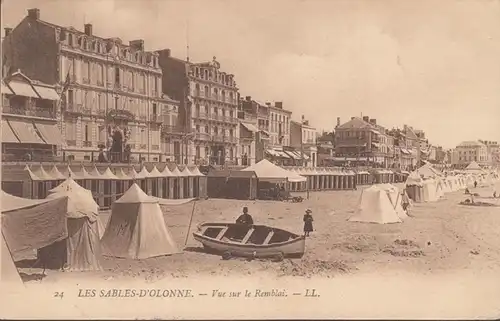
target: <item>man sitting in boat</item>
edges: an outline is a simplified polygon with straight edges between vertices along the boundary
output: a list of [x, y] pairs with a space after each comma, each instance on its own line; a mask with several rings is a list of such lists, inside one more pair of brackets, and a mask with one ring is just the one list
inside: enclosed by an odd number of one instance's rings
[[253, 219], [251, 215], [249, 214], [248, 213], [248, 209], [247, 207], [243, 207], [243, 214], [239, 216], [237, 220], [236, 221], [237, 224], [248, 225], [253, 225]]

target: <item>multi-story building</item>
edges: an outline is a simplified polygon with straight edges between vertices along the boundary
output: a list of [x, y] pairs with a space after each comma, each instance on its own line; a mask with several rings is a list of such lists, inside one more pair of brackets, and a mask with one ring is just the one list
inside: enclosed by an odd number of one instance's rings
[[160, 148], [160, 129], [163, 122], [168, 125], [168, 120], [176, 118], [178, 102], [162, 95], [162, 74], [157, 53], [145, 51], [143, 40], [135, 40], [126, 45], [120, 38], [105, 38], [94, 35], [92, 25], [86, 24], [83, 32], [71, 27], [67, 28], [40, 20], [40, 9], [28, 9], [28, 14], [13, 30], [7, 29], [3, 45], [3, 49], [7, 64], [12, 68], [20, 68], [29, 78], [58, 86], [58, 91], [63, 91], [61, 118], [62, 122], [61, 131], [67, 145], [63, 150], [64, 156], [69, 159], [90, 159], [94, 153], [105, 148], [110, 152], [110, 161], [131, 161], [136, 160], [161, 161], [163, 153]]
[[179, 125], [185, 127], [183, 148], [177, 143], [175, 149], [181, 151], [184, 163], [238, 164], [239, 156], [238, 150], [239, 138], [238, 101], [239, 100], [238, 89], [233, 75], [221, 70], [220, 66], [215, 57], [209, 62], [196, 63], [172, 57], [170, 49], [159, 50], [159, 64], [163, 72], [163, 89], [166, 94], [175, 99], [180, 101], [179, 120]]
[[58, 125], [59, 113], [57, 108], [60, 102], [60, 98], [56, 91], [54, 86], [47, 85], [30, 79], [18, 71], [4, 78], [1, 89], [2, 97], [2, 161], [52, 161], [56, 160], [57, 151], [64, 147], [65, 143], [61, 138], [61, 134]]
[[318, 148], [317, 145], [317, 133], [316, 129], [312, 126], [310, 126], [308, 121], [304, 119], [304, 116], [302, 116], [302, 122], [291, 121], [290, 126], [291, 127], [290, 134], [290, 139], [291, 145], [300, 155], [304, 154], [305, 165], [309, 167], [317, 167], [318, 162], [317, 157]]
[[269, 101], [266, 105], [269, 109], [269, 116], [270, 123], [269, 127], [270, 139], [270, 144], [272, 148], [279, 149], [285, 146], [290, 146], [290, 125], [292, 112], [285, 109], [283, 109], [283, 102], [275, 102], [273, 106]]
[[452, 165], [456, 167], [464, 167], [474, 161], [481, 165], [488, 165], [488, 150], [486, 145], [478, 141], [465, 141], [457, 145], [453, 153], [452, 161]]
[[[265, 158], [267, 149], [269, 148], [269, 141], [270, 137], [269, 128], [270, 128], [269, 124], [270, 112], [269, 108], [266, 104], [253, 100], [251, 96], [246, 96], [245, 99], [240, 99], [240, 105], [239, 118], [243, 120], [241, 121], [240, 139], [242, 164], [244, 159], [249, 159], [248, 155], [251, 155], [251, 162], [258, 162]], [[242, 124], [250, 124], [257, 127], [257, 131], [251, 136], [255, 139], [251, 143], [254, 147], [254, 153], [252, 149], [249, 143], [248, 137], [250, 137], [247, 126]], [[255, 131], [255, 127], [251, 130]], [[247, 154], [249, 150], [251, 154]]]
[[377, 124], [377, 120], [365, 116], [362, 118], [352, 116], [350, 121], [336, 127], [335, 138], [335, 159], [338, 161], [346, 161], [356, 163], [366, 163], [375, 164], [382, 167], [387, 166], [386, 161], [389, 149], [387, 146], [388, 141], [385, 128]]
[[500, 147], [498, 141], [493, 141], [479, 140], [479, 142], [483, 143], [487, 148], [488, 158], [488, 162], [493, 166], [499, 165], [500, 163]]

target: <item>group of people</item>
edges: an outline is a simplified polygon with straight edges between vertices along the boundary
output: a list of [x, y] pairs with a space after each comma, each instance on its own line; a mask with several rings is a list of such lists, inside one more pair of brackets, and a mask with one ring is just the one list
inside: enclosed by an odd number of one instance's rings
[[[309, 209], [307, 209], [303, 218], [304, 226], [304, 236], [307, 237], [309, 236], [310, 232], [313, 232], [313, 218], [311, 214], [313, 212]], [[236, 223], [236, 224], [245, 225], [249, 226], [254, 224], [254, 221], [252, 217], [248, 212], [248, 207], [243, 207], [243, 214], [242, 214], [237, 218]]]

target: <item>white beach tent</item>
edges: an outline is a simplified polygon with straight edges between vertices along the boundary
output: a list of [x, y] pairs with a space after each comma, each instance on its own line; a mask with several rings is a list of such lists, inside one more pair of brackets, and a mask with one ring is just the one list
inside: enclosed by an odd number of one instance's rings
[[[56, 188], [49, 190], [49, 195], [45, 198], [50, 199], [59, 198], [63, 196], [68, 197], [67, 210], [66, 217], [67, 215], [68, 236], [65, 246], [61, 247], [61, 251], [65, 252], [65, 261], [69, 271], [92, 271], [101, 270], [100, 259], [101, 255], [98, 206], [92, 197], [90, 192], [77, 184], [72, 178], [68, 178]], [[52, 252], [55, 248], [46, 252]]]
[[[70, 177], [60, 184], [54, 188], [48, 191], [49, 196], [46, 197], [49, 199], [55, 198], [55, 196], [48, 197], [52, 194], [63, 194], [69, 192], [74, 192], [81, 193], [81, 196], [77, 198], [72, 196], [69, 201], [68, 208], [69, 215], [74, 215], [70, 213], [72, 213], [80, 211], [84, 213], [90, 212], [93, 213], [91, 219], [92, 220], [96, 218], [100, 239], [103, 236], [105, 229], [104, 225], [98, 214], [99, 212], [99, 207], [94, 199], [91, 191], [81, 186], [75, 181]], [[74, 217], [78, 217], [81, 215], [78, 214]]]
[[176, 245], [166, 226], [160, 206], [157, 199], [149, 196], [141, 190], [139, 186], [134, 183], [120, 199], [113, 203], [111, 216], [102, 241], [103, 254], [107, 256], [124, 258], [141, 259], [173, 254], [179, 252]]
[[265, 158], [259, 162], [244, 169], [241, 171], [251, 171], [255, 172], [258, 179], [268, 181], [287, 180], [291, 182], [305, 182], [307, 179], [304, 177], [273, 164], [267, 160]]
[[394, 185], [386, 183], [387, 184], [379, 184], [378, 186], [383, 189], [385, 190], [394, 209], [398, 215], [403, 221], [405, 219], [409, 217], [408, 216], [405, 210], [403, 209], [402, 204], [402, 199], [403, 197], [402, 192], [399, 188]]
[[380, 224], [395, 223], [400, 223], [402, 220], [395, 209], [384, 187], [373, 185], [363, 191], [359, 205], [356, 211], [347, 221], [353, 222], [376, 223]]

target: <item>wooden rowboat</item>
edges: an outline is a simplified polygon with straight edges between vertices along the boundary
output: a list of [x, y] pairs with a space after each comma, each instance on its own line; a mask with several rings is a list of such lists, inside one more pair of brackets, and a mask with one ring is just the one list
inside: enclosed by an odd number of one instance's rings
[[254, 258], [273, 258], [280, 260], [286, 257], [302, 257], [305, 250], [305, 237], [292, 233], [288, 231], [263, 225], [256, 225], [248, 226], [232, 223], [205, 223], [198, 226], [198, 231], [193, 234], [194, 238], [201, 243], [208, 250], [223, 254], [223, 258], [228, 259], [233, 256], [249, 257]]

